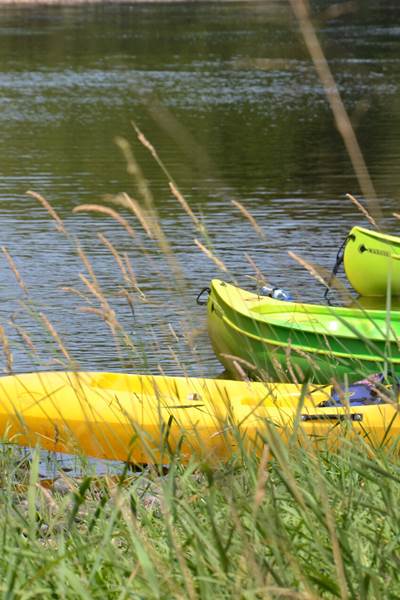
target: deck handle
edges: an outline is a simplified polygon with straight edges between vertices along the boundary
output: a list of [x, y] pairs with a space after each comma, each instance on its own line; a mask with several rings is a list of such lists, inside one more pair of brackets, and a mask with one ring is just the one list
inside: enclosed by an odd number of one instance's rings
[[355, 240], [354, 234], [349, 234], [351, 235], [346, 236], [338, 250], [334, 266], [327, 282], [325, 292], [323, 297], [326, 302], [330, 303], [328, 296], [331, 290], [331, 286], [336, 276], [338, 271], [344, 260], [344, 255], [347, 244], [350, 240]]
[[203, 294], [207, 293], [209, 295], [211, 291], [212, 290], [208, 287], [204, 287], [197, 296], [196, 299], [197, 304], [199, 305], [203, 305], [207, 304], [208, 300], [203, 300], [201, 299], [203, 295]]
[[311, 414], [313, 415], [306, 414], [302, 414], [300, 418], [302, 422], [303, 421], [346, 421], [346, 420], [359, 422], [363, 420], [363, 415], [360, 413], [352, 413], [350, 414]]

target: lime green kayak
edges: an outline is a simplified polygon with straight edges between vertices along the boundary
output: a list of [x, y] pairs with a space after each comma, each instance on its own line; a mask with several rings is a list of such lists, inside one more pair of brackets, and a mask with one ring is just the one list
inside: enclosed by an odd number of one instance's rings
[[354, 381], [368, 374], [389, 370], [400, 375], [400, 350], [398, 342], [400, 338], [400, 312], [394, 311], [388, 314], [385, 310], [369, 310], [324, 306], [281, 301], [249, 292], [219, 280], [212, 280], [208, 303], [208, 330], [215, 353], [226, 369], [237, 376], [241, 371], [250, 372], [264, 380], [290, 381], [308, 376], [315, 382], [325, 383], [332, 379]]
[[362, 296], [382, 296], [386, 297], [388, 293], [393, 296], [400, 296], [400, 237], [391, 236], [360, 227], [353, 227], [348, 237], [344, 252], [344, 267], [347, 278], [354, 289]]

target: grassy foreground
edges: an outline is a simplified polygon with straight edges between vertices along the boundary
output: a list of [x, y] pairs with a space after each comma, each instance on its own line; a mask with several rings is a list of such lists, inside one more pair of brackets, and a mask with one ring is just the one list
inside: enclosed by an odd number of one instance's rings
[[155, 466], [138, 473], [127, 472], [119, 477], [68, 479], [64, 476], [51, 483], [41, 481], [38, 474], [39, 454], [28, 462], [5, 447], [1, 454], [0, 523], [1, 556], [0, 589], [3, 598], [260, 598], [399, 598], [400, 472], [393, 449], [367, 451], [361, 441], [345, 442], [338, 453], [314, 452], [297, 446], [287, 447], [271, 439], [274, 449], [272, 454], [267, 443], [260, 461], [240, 450], [228, 464], [213, 468], [193, 463], [182, 467], [177, 457], [163, 474]]

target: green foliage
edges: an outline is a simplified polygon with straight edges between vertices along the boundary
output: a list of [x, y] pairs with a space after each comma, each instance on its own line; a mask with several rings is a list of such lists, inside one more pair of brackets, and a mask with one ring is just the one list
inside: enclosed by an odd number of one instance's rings
[[165, 476], [156, 468], [146, 469], [138, 474], [98, 479], [88, 475], [78, 481], [65, 479], [66, 489], [61, 493], [38, 478], [38, 458], [19, 460], [7, 449], [0, 459], [9, 476], [7, 485], [0, 490], [1, 595], [6, 598], [50, 597], [55, 598], [225, 598], [232, 597], [255, 598], [366, 598], [397, 597], [400, 593], [397, 574], [400, 531], [400, 503], [399, 470], [394, 453], [371, 450], [367, 456], [364, 446], [356, 441], [345, 441], [337, 453], [321, 450], [318, 454], [300, 447], [277, 448], [273, 455], [267, 449], [260, 460], [240, 449], [228, 464], [216, 466], [195, 464], [183, 465], [177, 456]]

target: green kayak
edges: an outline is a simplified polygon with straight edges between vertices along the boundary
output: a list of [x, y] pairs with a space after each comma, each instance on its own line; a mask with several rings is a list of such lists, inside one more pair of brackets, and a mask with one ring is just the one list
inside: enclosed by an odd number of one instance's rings
[[342, 380], [347, 376], [350, 382], [372, 373], [383, 372], [400, 374], [400, 311], [370, 310], [324, 306], [281, 301], [249, 292], [219, 280], [212, 280], [208, 303], [208, 330], [215, 353], [227, 370], [237, 376], [243, 371], [251, 373], [264, 380], [292, 381], [297, 379], [301, 381], [307, 376], [316, 382], [325, 383], [331, 379]]
[[362, 296], [386, 297], [388, 291], [393, 296], [400, 296], [400, 238], [360, 227], [353, 227], [347, 239], [344, 251], [344, 267], [347, 278], [354, 289]]

